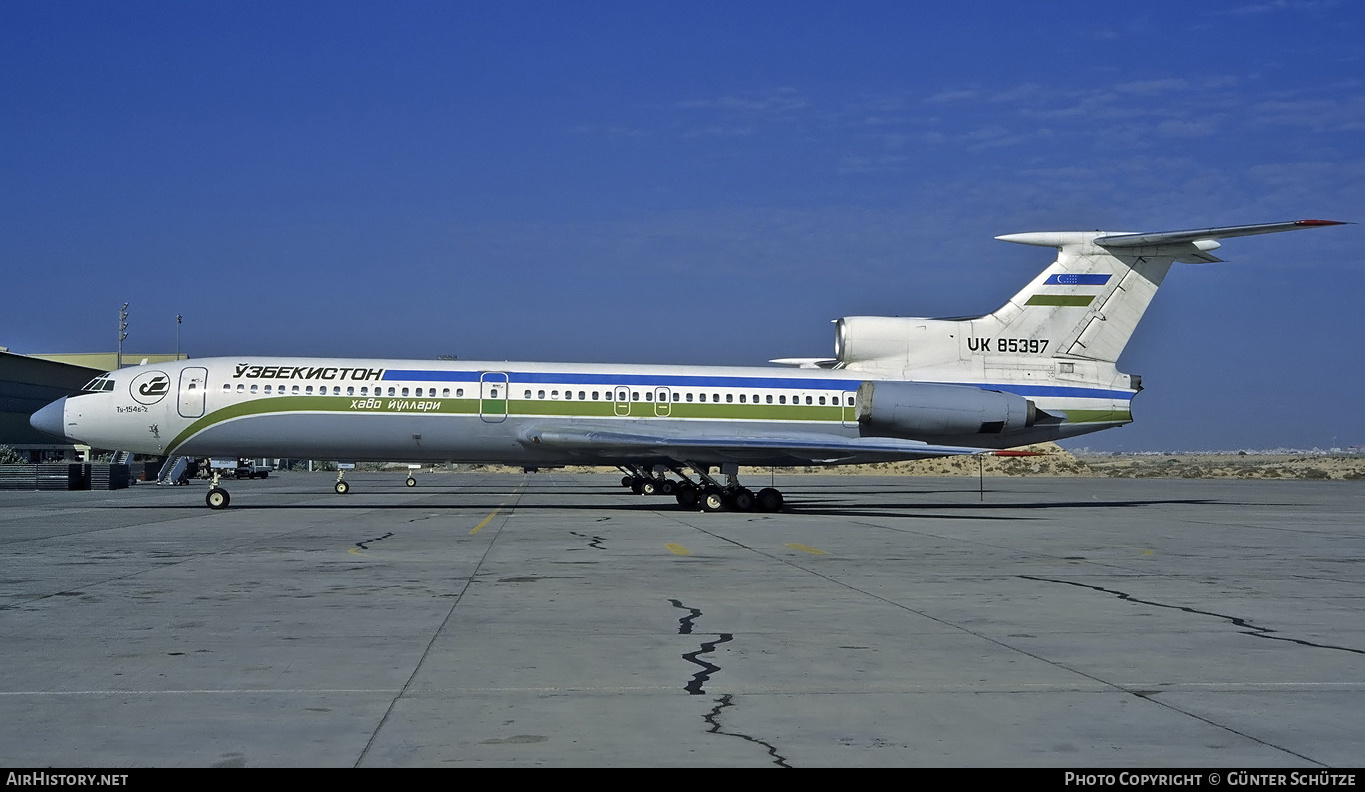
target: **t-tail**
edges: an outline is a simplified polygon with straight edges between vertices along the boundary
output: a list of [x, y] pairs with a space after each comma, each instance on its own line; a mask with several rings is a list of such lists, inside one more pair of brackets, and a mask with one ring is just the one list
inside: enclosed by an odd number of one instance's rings
[[865, 372], [872, 383], [866, 398], [867, 410], [876, 412], [875, 385], [880, 379], [965, 385], [1022, 396], [1038, 411], [1024, 428], [992, 437], [952, 438], [956, 442], [1009, 446], [1073, 436], [1131, 422], [1130, 400], [1142, 388], [1139, 376], [1120, 373], [1115, 365], [1173, 263], [1222, 261], [1213, 255], [1221, 239], [1335, 225], [1337, 221], [1303, 220], [1287, 222], [1162, 232], [1033, 232], [999, 236], [997, 240], [1058, 249], [1057, 259], [997, 311], [970, 320], [893, 317], [848, 317], [838, 320], [835, 360], [790, 359], [783, 362]]

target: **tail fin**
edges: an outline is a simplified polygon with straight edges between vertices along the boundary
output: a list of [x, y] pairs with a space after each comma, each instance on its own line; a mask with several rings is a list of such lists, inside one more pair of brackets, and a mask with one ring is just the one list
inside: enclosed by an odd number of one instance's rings
[[1218, 239], [1343, 224], [1336, 221], [1304, 220], [1288, 222], [1154, 233], [1080, 232], [1038, 232], [998, 236], [1001, 241], [1058, 248], [1057, 260], [996, 312], [973, 321], [973, 334], [983, 338], [1046, 340], [1053, 356], [1116, 362], [1173, 262], [1219, 262], [1210, 252], [1219, 247]]

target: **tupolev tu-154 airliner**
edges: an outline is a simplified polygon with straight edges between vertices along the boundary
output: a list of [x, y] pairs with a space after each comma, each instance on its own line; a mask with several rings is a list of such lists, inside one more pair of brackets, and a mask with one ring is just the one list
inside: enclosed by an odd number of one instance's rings
[[[999, 236], [998, 240], [1057, 249], [1057, 259], [996, 312], [970, 319], [854, 316], [837, 320], [835, 357], [774, 359], [783, 368], [354, 359], [218, 358], [134, 366], [102, 374], [78, 394], [57, 400], [32, 416], [31, 424], [45, 433], [96, 447], [165, 456], [318, 458], [351, 461], [502, 463], [534, 468], [573, 464], [618, 466], [626, 475], [621, 482], [641, 494], [672, 494], [684, 508], [778, 511], [784, 497], [773, 487], [754, 493], [738, 482], [738, 466], [832, 465], [905, 460], [971, 453], [1067, 438], [1131, 423], [1130, 402], [1141, 389], [1140, 377], [1118, 372], [1116, 362], [1173, 262], [1217, 262], [1218, 239], [1338, 225], [1337, 221], [1298, 221], [1162, 232], [1035, 232]], [[205, 502], [215, 510], [228, 506], [229, 497], [216, 473]], [[344, 495], [351, 485], [339, 474], [334, 490]]]

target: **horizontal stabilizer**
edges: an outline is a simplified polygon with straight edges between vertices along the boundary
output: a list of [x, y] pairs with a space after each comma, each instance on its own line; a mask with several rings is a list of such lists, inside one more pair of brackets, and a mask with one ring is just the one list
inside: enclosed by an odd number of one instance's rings
[[1109, 249], [1197, 242], [1201, 240], [1213, 240], [1345, 224], [1340, 221], [1314, 220], [1299, 220], [1286, 222], [1149, 233], [1132, 233], [1101, 236], [1094, 239], [1095, 243]]
[[1315, 220], [1304, 220], [1248, 225], [1142, 233], [1093, 231], [1089, 232], [1028, 232], [996, 236], [997, 240], [1028, 245], [1059, 248], [1067, 246], [1093, 243], [1108, 249], [1160, 246], [1195, 246], [1179, 251], [1184, 255], [1189, 255], [1200, 260], [1218, 260], [1210, 256], [1202, 259], [1198, 253], [1219, 247], [1213, 240], [1346, 224], [1341, 221]]

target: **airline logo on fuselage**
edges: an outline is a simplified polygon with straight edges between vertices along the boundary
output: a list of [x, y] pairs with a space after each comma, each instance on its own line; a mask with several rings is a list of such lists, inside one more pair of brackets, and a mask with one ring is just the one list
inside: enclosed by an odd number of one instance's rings
[[166, 373], [159, 371], [149, 371], [141, 374], [132, 380], [129, 387], [132, 398], [143, 405], [152, 405], [164, 398], [169, 391], [169, 377]]
[[385, 369], [342, 367], [286, 366], [264, 366], [245, 364], [237, 364], [232, 378], [263, 379], [335, 380], [365, 381], [382, 379]]

